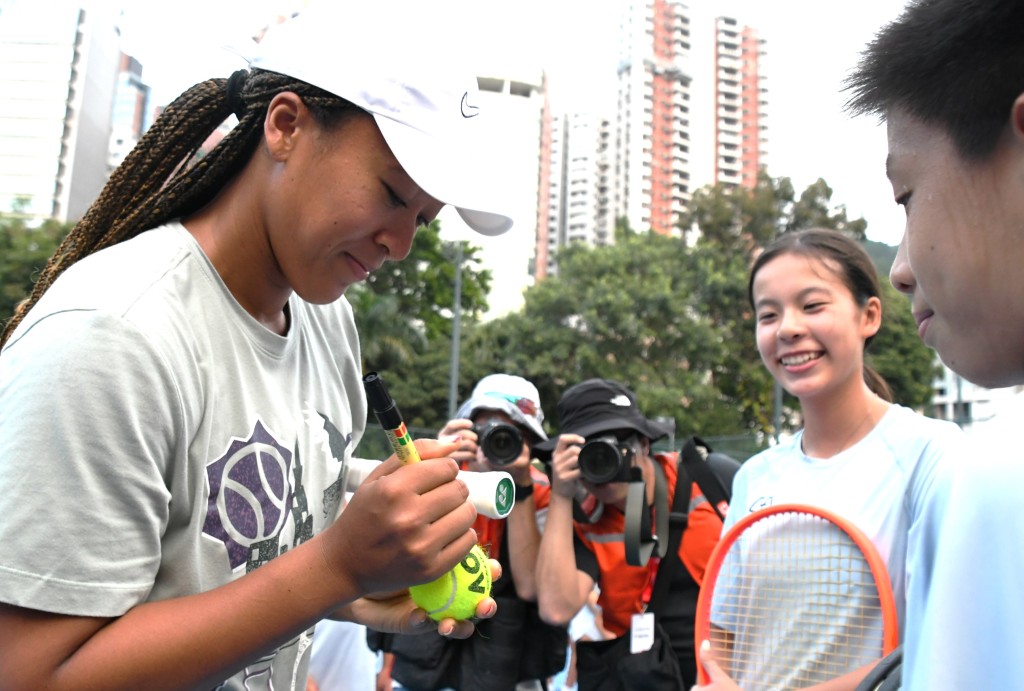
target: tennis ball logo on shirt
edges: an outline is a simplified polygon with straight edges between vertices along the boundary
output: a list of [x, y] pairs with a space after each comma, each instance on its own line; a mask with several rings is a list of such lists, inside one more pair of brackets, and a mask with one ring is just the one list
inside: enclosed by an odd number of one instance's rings
[[234, 439], [222, 457], [207, 466], [207, 478], [210, 491], [203, 533], [225, 545], [232, 570], [248, 562], [261, 563], [277, 555], [277, 537], [287, 521], [293, 498], [293, 492], [289, 476], [292, 457], [291, 452], [276, 441], [261, 423], [257, 422], [248, 440]]

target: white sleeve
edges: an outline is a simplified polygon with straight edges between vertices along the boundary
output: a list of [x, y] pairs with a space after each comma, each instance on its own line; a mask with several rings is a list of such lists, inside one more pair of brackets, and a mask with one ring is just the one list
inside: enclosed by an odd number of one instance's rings
[[0, 563], [0, 601], [34, 609], [79, 615], [117, 616], [148, 595], [160, 562], [160, 543], [171, 497], [164, 478], [178, 443], [174, 435], [182, 420], [175, 383], [160, 357], [122, 319], [99, 312], [76, 310], [53, 314], [19, 331], [0, 356], [0, 517], [0, 544], [5, 545]]

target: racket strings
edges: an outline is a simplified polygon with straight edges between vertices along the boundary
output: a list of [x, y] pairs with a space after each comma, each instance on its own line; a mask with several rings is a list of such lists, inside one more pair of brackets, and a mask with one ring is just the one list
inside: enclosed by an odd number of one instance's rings
[[882, 655], [882, 606], [872, 569], [852, 538], [830, 521], [810, 514], [782, 513], [769, 516], [749, 526], [727, 553], [717, 580], [712, 601], [711, 643], [718, 657], [746, 691], [792, 689], [829, 680], [869, 663]]

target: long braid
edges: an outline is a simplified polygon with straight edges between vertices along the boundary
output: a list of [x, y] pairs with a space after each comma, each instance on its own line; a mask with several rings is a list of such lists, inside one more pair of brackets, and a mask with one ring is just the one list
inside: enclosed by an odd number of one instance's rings
[[[263, 119], [270, 101], [278, 92], [289, 91], [299, 94], [317, 120], [328, 127], [358, 109], [350, 103], [323, 90], [281, 74], [257, 70], [247, 73], [242, 69], [229, 79], [217, 78], [198, 83], [173, 100], [111, 176], [92, 205], [59, 246], [42, 271], [29, 297], [22, 301], [0, 335], [0, 347], [5, 343], [28, 311], [65, 269], [93, 252], [131, 238], [144, 231], [196, 212], [205, 205], [244, 167], [261, 140]], [[240, 118], [238, 123], [208, 155], [192, 161], [204, 141], [234, 112]]]

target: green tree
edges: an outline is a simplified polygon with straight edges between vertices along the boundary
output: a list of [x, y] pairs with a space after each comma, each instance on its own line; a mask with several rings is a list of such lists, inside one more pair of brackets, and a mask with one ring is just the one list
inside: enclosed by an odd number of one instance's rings
[[[436, 220], [416, 234], [409, 256], [402, 261], [388, 262], [372, 275], [366, 283], [354, 286], [347, 293], [359, 331], [364, 371], [375, 370], [403, 375], [387, 377], [389, 391], [399, 403], [408, 426], [439, 429], [446, 417], [455, 288], [457, 246], [455, 242], [443, 241], [440, 236], [440, 222]], [[487, 306], [486, 298], [490, 284], [490, 272], [480, 269], [479, 248], [463, 242], [460, 299], [462, 322], [469, 326], [478, 321]]]
[[733, 428], [732, 432], [767, 431], [771, 429], [773, 410], [773, 380], [762, 364], [754, 337], [754, 320], [747, 293], [747, 279], [750, 257], [747, 253], [729, 252], [714, 244], [698, 242], [693, 251], [698, 272], [692, 288], [694, 305], [703, 305], [710, 322], [722, 341], [722, 354], [711, 373], [716, 387], [728, 404], [738, 408], [743, 423]]
[[934, 382], [941, 370], [933, 352], [923, 344], [917, 334], [916, 324], [911, 314], [907, 298], [893, 288], [885, 275], [882, 275], [883, 299], [883, 325], [868, 348], [868, 362], [885, 378], [891, 389], [895, 402], [919, 410], [923, 409], [930, 404], [934, 393]]
[[[680, 227], [695, 234], [698, 243], [717, 247], [724, 251], [739, 253], [746, 258], [757, 246], [762, 246], [781, 232], [788, 230], [793, 224], [792, 216], [796, 203], [791, 181], [787, 178], [772, 178], [762, 171], [754, 189], [721, 185], [706, 186], [695, 191], [687, 211], [680, 216]], [[809, 205], [816, 198], [812, 196], [802, 203]]]
[[416, 354], [422, 350], [427, 341], [422, 325], [418, 323], [409, 323], [401, 317], [397, 296], [376, 294], [362, 283], [350, 288], [346, 294], [352, 306], [360, 336], [361, 358], [364, 372], [376, 370], [385, 371], [405, 369], [414, 362]]
[[53, 220], [47, 220], [37, 227], [32, 227], [17, 213], [0, 215], [0, 323], [6, 322], [13, 314], [17, 304], [29, 295], [38, 275], [61, 241], [71, 229], [72, 224], [62, 224]]
[[880, 242], [869, 240], [865, 240], [863, 244], [879, 272], [888, 281], [888, 275], [895, 259], [898, 247], [888, 245]]
[[[440, 222], [436, 220], [417, 232], [409, 256], [401, 261], [387, 262], [368, 279], [367, 286], [376, 294], [393, 296], [397, 301], [397, 311], [406, 323], [414, 320], [422, 324], [424, 333], [430, 340], [439, 335], [450, 336], [455, 292], [455, 272], [456, 243], [442, 240], [440, 236]], [[480, 269], [479, 248], [463, 242], [460, 306], [463, 321], [479, 320], [486, 309], [491, 277], [489, 271]]]
[[[778, 234], [809, 225], [826, 225], [863, 238], [864, 220], [848, 220], [845, 209], [831, 205], [831, 189], [821, 180], [796, 197], [789, 179], [763, 176], [754, 190], [710, 187], [696, 191], [683, 227], [699, 230], [694, 241], [632, 231], [624, 222], [618, 225], [615, 244], [602, 247], [572, 245], [560, 250], [558, 273], [526, 291], [523, 310], [488, 322], [470, 321], [464, 325], [457, 396], [463, 401], [477, 380], [490, 372], [511, 372], [526, 377], [538, 386], [551, 432], [559, 428], [554, 405], [565, 388], [590, 376], [620, 379], [636, 391], [643, 410], [650, 415], [668, 415], [676, 420], [677, 435], [696, 433], [706, 437], [747, 435], [757, 443], [773, 433], [774, 381], [761, 362], [754, 338], [754, 321], [747, 295], [748, 269], [755, 252]], [[915, 408], [928, 402], [932, 377], [930, 354], [920, 344], [901, 298], [886, 289], [886, 324], [868, 352], [875, 367], [889, 381], [899, 401]], [[428, 335], [426, 348], [416, 353], [408, 376], [392, 385], [406, 417], [418, 426], [439, 429], [447, 414], [450, 339]], [[798, 422], [795, 400], [787, 396], [784, 421]]]
[[794, 203], [786, 230], [795, 230], [803, 228], [820, 227], [829, 228], [841, 231], [850, 237], [861, 242], [865, 242], [867, 223], [863, 218], [851, 220], [847, 217], [845, 206], [833, 207], [831, 199], [833, 191], [822, 178], [820, 178], [803, 192], [798, 200]]
[[427, 342], [421, 352], [417, 353], [414, 364], [401, 371], [401, 376], [389, 377], [388, 382], [389, 390], [399, 405], [408, 426], [428, 429], [435, 432], [441, 428], [447, 419], [450, 366], [450, 339], [445, 337], [436, 337]]
[[[623, 381], [636, 391], [641, 407], [650, 414], [675, 417], [678, 430], [699, 430], [704, 434], [728, 433], [744, 426], [736, 405], [725, 405], [710, 373], [721, 363], [725, 344], [694, 297], [695, 266], [684, 240], [653, 234], [637, 234], [621, 228], [615, 244], [607, 247], [570, 246], [559, 253], [559, 273], [527, 291], [523, 312], [477, 326], [466, 340], [467, 371], [507, 371], [521, 374], [536, 383], [553, 419], [553, 404], [567, 386], [589, 377], [606, 377]], [[551, 429], [557, 429], [557, 420], [552, 419]]]

